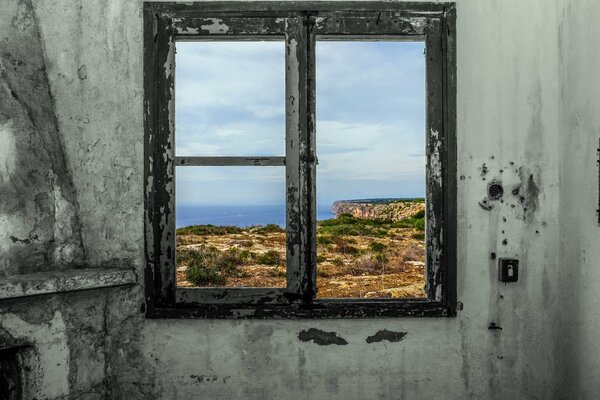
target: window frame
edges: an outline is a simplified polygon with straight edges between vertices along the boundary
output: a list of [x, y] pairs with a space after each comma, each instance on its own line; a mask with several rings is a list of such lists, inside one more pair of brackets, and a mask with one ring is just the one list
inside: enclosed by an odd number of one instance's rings
[[[456, 118], [455, 11], [454, 3], [392, 2], [263, 2], [220, 1], [216, 2], [184, 3], [144, 2], [144, 92], [145, 150], [144, 179], [145, 184], [146, 314], [148, 318], [349, 318], [418, 316], [427, 317], [456, 316]], [[426, 289], [428, 297], [421, 299], [316, 299], [316, 217], [315, 86], [315, 40], [339, 39], [368, 40], [390, 37], [396, 40], [424, 40], [426, 49], [426, 155], [426, 236], [427, 262]], [[175, 272], [175, 165], [248, 166], [266, 167], [286, 165], [286, 230], [287, 288], [177, 288]], [[174, 96], [175, 40], [243, 40], [285, 37], [286, 55], [286, 151], [285, 157], [176, 157], [174, 142]]]

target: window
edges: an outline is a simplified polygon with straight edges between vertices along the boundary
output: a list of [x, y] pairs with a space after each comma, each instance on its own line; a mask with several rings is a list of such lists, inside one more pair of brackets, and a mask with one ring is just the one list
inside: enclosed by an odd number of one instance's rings
[[[145, 3], [144, 25], [145, 199], [147, 316], [154, 317], [251, 318], [338, 318], [414, 316], [453, 316], [456, 308], [456, 228], [455, 51], [454, 7], [452, 3], [352, 2], [207, 2], [190, 4]], [[409, 152], [424, 161], [413, 179], [411, 197], [424, 197], [408, 206], [425, 210], [424, 234], [410, 231], [411, 226], [378, 217], [356, 229], [356, 216], [344, 216], [322, 222], [320, 204], [331, 204], [334, 192], [340, 196], [390, 197], [401, 179], [402, 161]], [[397, 296], [392, 287], [400, 270], [391, 250], [404, 239], [393, 236], [408, 229], [416, 240], [423, 240], [423, 291]], [[362, 271], [377, 270], [377, 283], [370, 286], [363, 272], [348, 278], [350, 290], [336, 290], [333, 283], [341, 272], [335, 266], [351, 264]], [[256, 227], [250, 215], [214, 208], [218, 205], [270, 210], [271, 216]], [[410, 56], [425, 53], [413, 67], [421, 74], [419, 79], [407, 78]], [[205, 225], [187, 228], [190, 215], [202, 208]], [[343, 89], [337, 81], [344, 75], [357, 74], [353, 90]], [[394, 126], [416, 121], [412, 128], [423, 135], [401, 135]], [[394, 91], [416, 104], [414, 109], [396, 106]], [[339, 156], [351, 142], [361, 151], [350, 156]], [[206, 260], [228, 267], [228, 275], [208, 267]], [[254, 252], [243, 248], [257, 246], [253, 239], [259, 236], [264, 244]], [[339, 214], [358, 201], [336, 204]], [[373, 184], [373, 174], [379, 174], [387, 185]], [[370, 90], [375, 87], [387, 92], [384, 100]], [[346, 171], [349, 179], [339, 180], [340, 170]], [[227, 223], [241, 215], [245, 215], [243, 222]], [[252, 257], [253, 262], [243, 266], [242, 258]], [[386, 114], [387, 126], [377, 119]], [[346, 54], [336, 60], [331, 54]], [[200, 237], [199, 242], [185, 242]]]

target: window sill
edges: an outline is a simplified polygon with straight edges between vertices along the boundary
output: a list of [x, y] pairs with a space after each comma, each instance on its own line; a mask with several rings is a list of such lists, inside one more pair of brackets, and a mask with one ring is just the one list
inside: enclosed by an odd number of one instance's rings
[[87, 268], [85, 269], [72, 269], [64, 271], [56, 271], [42, 272], [8, 277], [0, 281], [0, 300], [25, 297], [69, 292], [126, 285], [138, 283], [136, 273], [131, 269], [103, 268]]
[[392, 300], [350, 299], [330, 299], [328, 300], [317, 300], [310, 305], [288, 304], [178, 304], [174, 307], [148, 309], [147, 318], [163, 318], [216, 319], [348, 319], [373, 318], [422, 317], [456, 317], [456, 306], [442, 302], [435, 302], [424, 299], [396, 299]]

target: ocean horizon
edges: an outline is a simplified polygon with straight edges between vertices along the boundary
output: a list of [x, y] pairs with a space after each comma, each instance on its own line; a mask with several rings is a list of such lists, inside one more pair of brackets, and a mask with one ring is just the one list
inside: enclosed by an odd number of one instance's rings
[[[243, 228], [251, 226], [273, 224], [285, 227], [285, 205], [279, 205], [184, 205], [178, 206], [176, 212], [176, 227], [177, 229], [193, 225], [203, 225], [210, 224], [218, 226], [235, 226]], [[331, 204], [317, 205], [317, 220], [322, 220], [336, 217], [331, 211]]]

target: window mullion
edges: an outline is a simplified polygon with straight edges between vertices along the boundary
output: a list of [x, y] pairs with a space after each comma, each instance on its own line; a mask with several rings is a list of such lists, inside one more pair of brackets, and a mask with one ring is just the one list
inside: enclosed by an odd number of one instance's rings
[[304, 300], [312, 298], [312, 289], [314, 285], [314, 278], [311, 279], [311, 264], [314, 264], [311, 252], [311, 243], [314, 242], [313, 225], [311, 221], [312, 197], [310, 157], [314, 152], [311, 148], [308, 113], [309, 109], [308, 82], [309, 78], [308, 56], [309, 41], [306, 17], [287, 18], [286, 31], [286, 178], [287, 194], [286, 198], [287, 262], [287, 289], [290, 297]]
[[304, 300], [311, 303], [317, 293], [316, 277], [317, 273], [316, 268], [316, 229], [317, 225], [316, 216], [316, 166], [317, 162], [316, 153], [316, 74], [316, 41], [315, 16], [308, 16], [305, 23], [306, 29], [307, 45], [306, 55], [307, 59], [306, 66], [307, 71], [306, 98], [307, 108], [305, 116], [307, 122], [306, 141], [306, 155], [304, 158], [305, 177], [304, 181], [306, 186], [307, 196], [306, 206], [304, 214], [307, 222], [306, 233], [307, 237], [306, 248], [307, 255], [306, 259], [307, 281], [306, 289], [304, 295]]
[[444, 145], [445, 128], [443, 118], [444, 105], [443, 78], [443, 61], [441, 31], [441, 21], [437, 19], [430, 19], [427, 29], [426, 44], [426, 101], [427, 105], [426, 130], [426, 247], [427, 260], [426, 261], [427, 275], [426, 290], [430, 301], [443, 301], [443, 283], [444, 279], [442, 265], [443, 250], [446, 248], [443, 235], [443, 224], [445, 219], [443, 213], [445, 198], [443, 184], [444, 156], [445, 152]]

